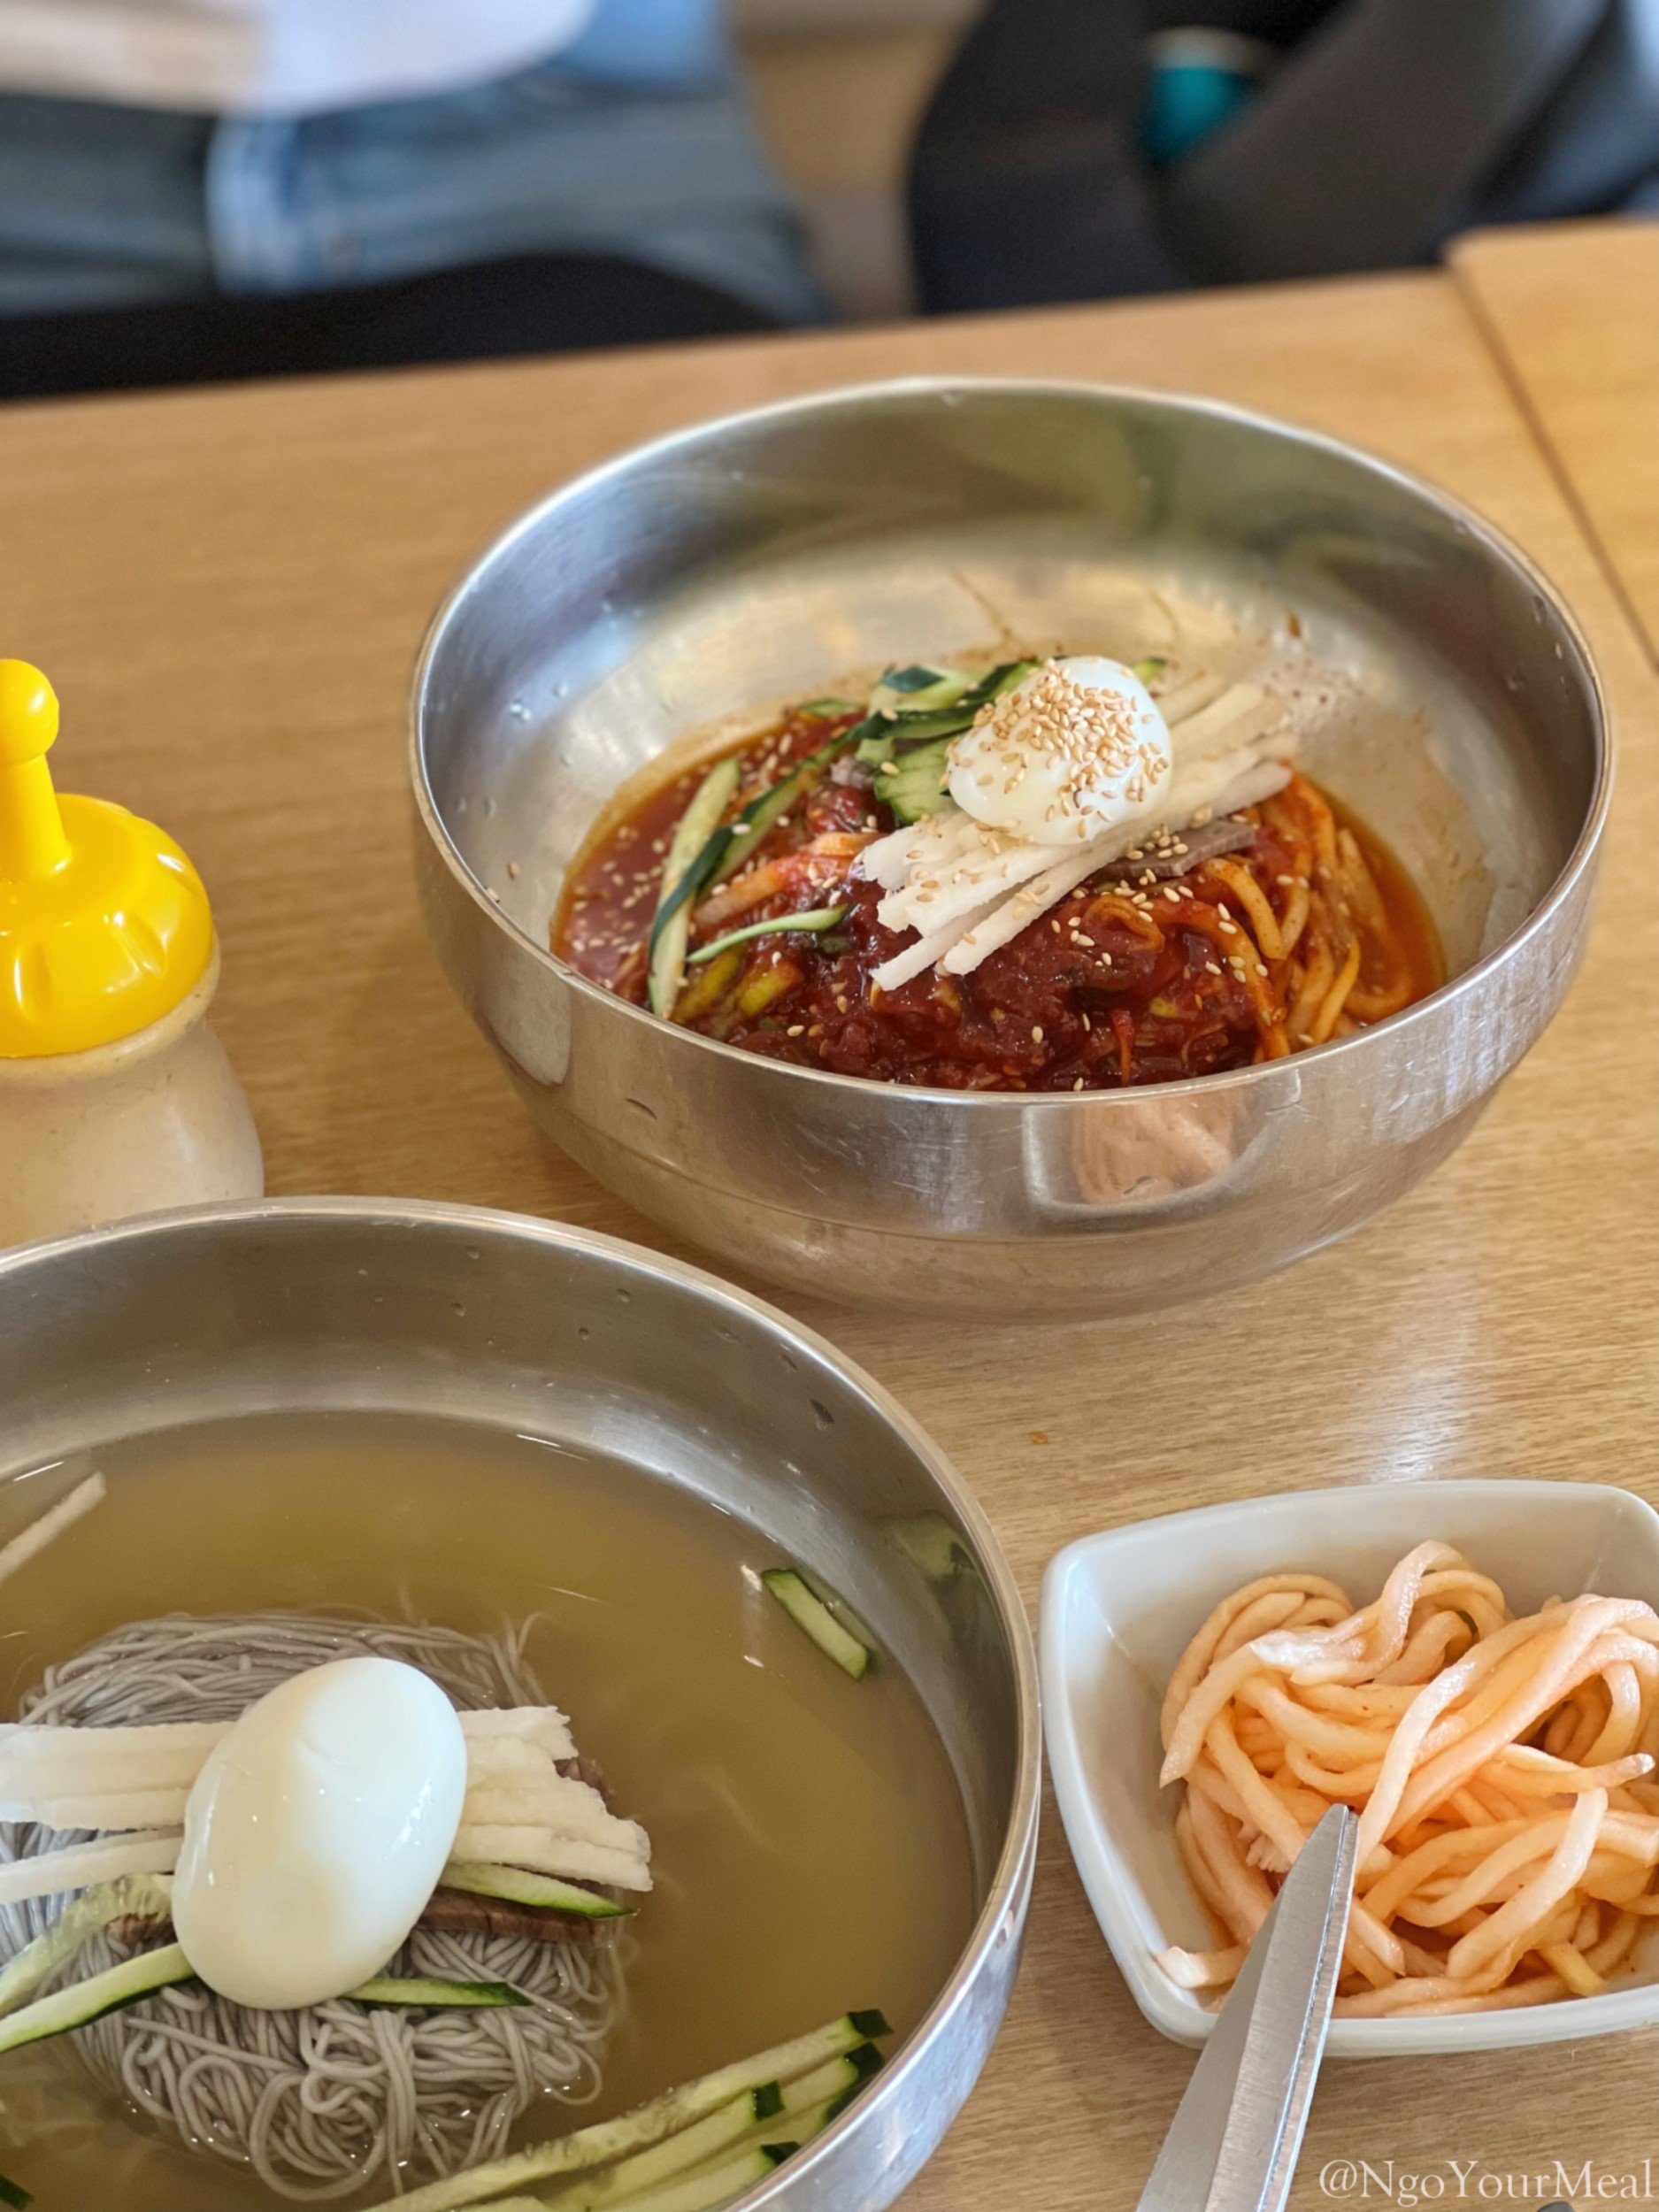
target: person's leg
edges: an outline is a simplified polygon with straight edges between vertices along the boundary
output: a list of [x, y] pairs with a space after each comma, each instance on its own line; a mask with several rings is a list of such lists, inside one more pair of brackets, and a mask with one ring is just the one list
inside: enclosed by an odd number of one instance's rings
[[90, 307], [112, 307], [204, 295], [213, 288], [204, 170], [212, 129], [211, 119], [95, 103], [0, 95], [0, 317]]
[[672, 85], [617, 83], [551, 64], [454, 95], [311, 116], [293, 124], [227, 121], [219, 127], [209, 161], [210, 220], [219, 281], [229, 292], [288, 291], [394, 279], [477, 261], [551, 253], [616, 257], [677, 274], [744, 301], [774, 320], [816, 320], [824, 306], [806, 269], [793, 215], [761, 152], [738, 89], [724, 72]]

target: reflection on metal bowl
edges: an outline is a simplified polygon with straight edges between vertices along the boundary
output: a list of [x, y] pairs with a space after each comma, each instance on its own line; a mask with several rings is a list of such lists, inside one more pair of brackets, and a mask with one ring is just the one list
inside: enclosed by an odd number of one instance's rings
[[[414, 682], [412, 758], [423, 905], [446, 971], [543, 1128], [580, 1163], [651, 1217], [733, 1264], [812, 1292], [939, 1310], [1134, 1311], [1258, 1278], [1359, 1225], [1444, 1159], [1555, 1011], [1581, 952], [1609, 775], [1596, 675], [1571, 617], [1523, 556], [1438, 492], [1333, 442], [1202, 402], [1044, 382], [912, 382], [826, 394], [697, 428], [628, 456], [561, 490], [509, 530], [457, 588], [433, 625]], [[563, 872], [620, 783], [693, 733], [896, 658], [1065, 648], [1194, 656], [1240, 672], [1293, 654], [1329, 685], [1304, 764], [1385, 838], [1414, 876], [1440, 933], [1451, 979], [1425, 1002], [1331, 1046], [1194, 1083], [1062, 1097], [908, 1089], [785, 1066], [657, 1021], [578, 975], [546, 949]]]

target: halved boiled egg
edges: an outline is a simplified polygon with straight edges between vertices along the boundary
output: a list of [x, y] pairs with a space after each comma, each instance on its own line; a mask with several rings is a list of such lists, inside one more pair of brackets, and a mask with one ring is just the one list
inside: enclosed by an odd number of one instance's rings
[[1142, 682], [1126, 665], [1102, 657], [1076, 656], [1046, 663], [989, 705], [949, 747], [948, 787], [955, 803], [979, 821], [1010, 836], [1041, 845], [1069, 846], [1157, 814], [1172, 777], [1173, 754], [1169, 727]]
[[441, 1688], [416, 1667], [365, 1655], [318, 1666], [283, 1683], [245, 1711], [209, 1755], [190, 1793], [172, 1902], [177, 1938], [197, 1976], [225, 1997], [254, 2008], [294, 2009], [341, 1995], [379, 1972], [403, 1942], [437, 1885], [460, 1822], [467, 1780], [467, 1747], [458, 1716]]

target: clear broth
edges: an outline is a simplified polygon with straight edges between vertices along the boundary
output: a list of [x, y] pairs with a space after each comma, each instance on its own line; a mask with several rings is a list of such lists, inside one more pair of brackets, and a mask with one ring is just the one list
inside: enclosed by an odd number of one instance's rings
[[[945, 1980], [972, 1925], [974, 1883], [962, 1805], [943, 1750], [914, 1690], [892, 1667], [854, 1683], [814, 1648], [757, 1583], [778, 1551], [745, 1523], [633, 1469], [525, 1438], [425, 1420], [320, 1416], [260, 1417], [162, 1433], [99, 1452], [109, 1498], [7, 1583], [0, 1604], [0, 1707], [9, 1717], [44, 1668], [123, 1622], [176, 1609], [358, 1609], [484, 1633], [534, 1616], [526, 1654], [585, 1750], [603, 1765], [620, 1809], [644, 1821], [653, 1839], [656, 1887], [633, 1924], [630, 2016], [611, 2045], [603, 2099], [580, 2112], [544, 2101], [520, 2124], [519, 2139], [563, 2131], [855, 2007], [880, 2006], [902, 2034], [915, 2024]], [[38, 2212], [119, 2202], [125, 2212], [220, 2212], [285, 2201], [213, 2154], [187, 2152], [145, 2131], [90, 2081], [66, 2040], [0, 2057], [0, 2170], [34, 2192]], [[0, 1487], [0, 1525], [10, 1533], [36, 1514]], [[73, 1469], [42, 1479], [42, 1499], [60, 1495]], [[383, 2199], [379, 2183], [350, 2204]]]

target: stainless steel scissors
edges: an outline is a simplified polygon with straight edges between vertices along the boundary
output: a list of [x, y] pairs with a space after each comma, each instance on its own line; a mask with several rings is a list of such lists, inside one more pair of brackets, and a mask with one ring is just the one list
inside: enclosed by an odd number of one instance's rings
[[1139, 2203], [1138, 2212], [1282, 2212], [1293, 2176], [1333, 2005], [1352, 1895], [1357, 1820], [1346, 1807], [1336, 1806], [1322, 1818], [1294, 1862], [1254, 1943], [1202, 2053]]

